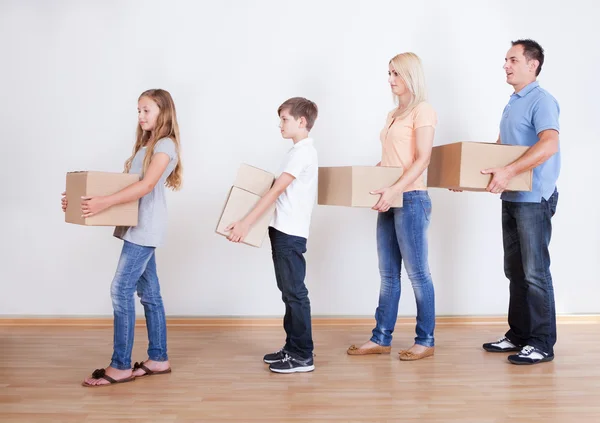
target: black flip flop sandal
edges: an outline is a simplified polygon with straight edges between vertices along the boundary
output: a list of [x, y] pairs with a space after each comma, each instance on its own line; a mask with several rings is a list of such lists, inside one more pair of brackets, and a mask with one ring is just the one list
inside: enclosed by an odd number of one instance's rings
[[161, 371], [153, 371], [149, 369], [149, 368], [145, 366], [144, 362], [139, 362], [141, 363], [136, 362], [134, 365], [133, 370], [134, 372], [139, 369], [142, 369], [145, 373], [141, 375], [137, 376], [134, 376], [134, 378], [141, 378], [154, 375], [167, 374], [172, 372], [171, 368]]
[[117, 380], [105, 374], [105, 369], [96, 369], [92, 374], [92, 378], [97, 379], [103, 379], [109, 382], [108, 384], [89, 384], [84, 381], [82, 382], [82, 386], [87, 387], [96, 387], [109, 386], [114, 384], [125, 383], [130, 382], [135, 380], [135, 375], [124, 379]]

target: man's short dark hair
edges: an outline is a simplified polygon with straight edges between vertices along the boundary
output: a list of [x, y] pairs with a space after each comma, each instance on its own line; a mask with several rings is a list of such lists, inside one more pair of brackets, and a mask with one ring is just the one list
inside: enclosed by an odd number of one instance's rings
[[524, 51], [523, 53], [526, 58], [528, 62], [532, 60], [536, 60], [540, 63], [536, 71], [536, 77], [540, 74], [544, 60], [544, 50], [539, 43], [533, 40], [529, 39], [520, 39], [512, 42], [512, 46], [519, 45], [523, 47]]

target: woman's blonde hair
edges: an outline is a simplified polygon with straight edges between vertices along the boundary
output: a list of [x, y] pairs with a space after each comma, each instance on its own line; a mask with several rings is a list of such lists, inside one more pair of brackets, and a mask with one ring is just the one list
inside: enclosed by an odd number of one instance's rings
[[136, 140], [131, 157], [125, 162], [125, 172], [129, 172], [134, 158], [137, 152], [143, 147], [147, 146], [145, 157], [143, 163], [143, 172], [145, 173], [149, 165], [154, 152], [154, 148], [158, 141], [164, 138], [170, 138], [175, 144], [177, 155], [177, 163], [173, 171], [166, 179], [165, 185], [173, 190], [180, 189], [182, 182], [182, 167], [180, 155], [179, 126], [178, 128], [175, 106], [172, 97], [168, 91], [160, 89], [151, 89], [142, 93], [139, 97], [138, 101], [143, 97], [149, 98], [155, 102], [160, 110], [157, 118], [156, 125], [153, 131], [144, 131], [138, 123], [136, 135]]
[[[426, 92], [425, 79], [421, 61], [417, 55], [411, 52], [407, 52], [396, 55], [392, 58], [389, 63], [401, 78], [412, 95], [411, 101], [406, 106], [406, 108], [401, 115], [405, 116], [413, 110], [417, 105], [426, 100], [427, 93]], [[396, 103], [399, 104], [399, 98], [394, 95]]]

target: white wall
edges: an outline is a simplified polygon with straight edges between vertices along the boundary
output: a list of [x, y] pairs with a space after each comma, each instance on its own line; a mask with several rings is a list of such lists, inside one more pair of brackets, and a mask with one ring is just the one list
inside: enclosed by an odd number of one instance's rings
[[[398, 52], [414, 51], [423, 58], [431, 101], [440, 115], [435, 144], [464, 140], [495, 141], [501, 112], [512, 90], [505, 82], [502, 65], [511, 40], [531, 36], [544, 46], [548, 57], [539, 82], [557, 98], [561, 106], [563, 168], [559, 182], [560, 198], [551, 247], [558, 313], [600, 313], [597, 266], [600, 259], [598, 211], [595, 188], [600, 147], [596, 127], [599, 117], [597, 74], [600, 66], [597, 21], [600, 6], [590, 1], [353, 1], [132, 1], [89, 1], [1, 0], [0, 5], [0, 40], [2, 97], [0, 107], [4, 191], [0, 215], [3, 225], [0, 262], [0, 315], [111, 315], [109, 288], [121, 247], [108, 228], [90, 228], [65, 224], [59, 204], [66, 171], [80, 169], [120, 171], [133, 146], [138, 94], [148, 88], [161, 87], [171, 91], [177, 106], [182, 137], [185, 186], [181, 192], [170, 194], [170, 231], [167, 244], [158, 251], [159, 270], [168, 315], [227, 315], [256, 316], [281, 315], [283, 308], [274, 278], [268, 242], [260, 249], [231, 244], [214, 233], [217, 218], [240, 161], [275, 171], [290, 143], [279, 138], [276, 109], [288, 96], [305, 96], [317, 102], [321, 112], [314, 130], [321, 165], [374, 164], [380, 159], [379, 132], [392, 103], [387, 80], [387, 61]], [[430, 231], [430, 264], [434, 280], [438, 315], [490, 315], [506, 313], [509, 289], [502, 270], [500, 200], [489, 193], [456, 194], [432, 188], [433, 216]], [[314, 315], [373, 315], [379, 287], [374, 229], [376, 213], [370, 210], [316, 207], [309, 244], [307, 278]], [[404, 278], [400, 315], [411, 315], [416, 311], [409, 281]]]

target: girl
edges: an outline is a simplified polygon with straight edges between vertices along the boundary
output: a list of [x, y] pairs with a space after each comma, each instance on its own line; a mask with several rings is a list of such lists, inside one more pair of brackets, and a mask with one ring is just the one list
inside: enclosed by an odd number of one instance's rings
[[[82, 382], [83, 386], [94, 387], [132, 381], [137, 377], [168, 373], [171, 371], [168, 360], [166, 336], [166, 320], [156, 268], [155, 250], [163, 241], [167, 220], [167, 213], [165, 197], [165, 186], [175, 190], [180, 189], [182, 177], [180, 154], [179, 131], [174, 103], [170, 94], [163, 89], [152, 89], [141, 94], [138, 100], [138, 123], [136, 141], [132, 156], [125, 162], [125, 172], [142, 174], [141, 180], [112, 195], [83, 198], [81, 204], [82, 214], [86, 217], [93, 216], [114, 205], [139, 200], [138, 226], [115, 228], [114, 236], [123, 240], [124, 244], [114, 279], [111, 286], [111, 295], [114, 311], [114, 346], [112, 359], [109, 367], [96, 370]], [[131, 366], [131, 356], [134, 338], [135, 316], [134, 292], [136, 291], [144, 308], [149, 341], [148, 360]], [[62, 207], [66, 211], [67, 202], [63, 192]]]
[[[377, 243], [381, 281], [379, 304], [376, 311], [376, 325], [370, 340], [358, 348], [353, 344], [348, 350], [348, 354], [355, 355], [390, 353], [392, 336], [397, 318], [400, 295], [400, 285], [401, 265], [403, 260], [414, 291], [417, 304], [417, 319], [415, 343], [411, 348], [400, 352], [400, 360], [416, 360], [433, 355], [435, 315], [434, 290], [428, 264], [427, 230], [431, 213], [431, 202], [427, 192], [423, 173], [429, 164], [437, 118], [436, 112], [425, 100], [425, 83], [420, 59], [414, 53], [404, 53], [396, 56], [389, 62], [388, 81], [399, 106], [389, 113], [380, 137], [382, 144], [382, 161], [377, 165], [402, 167], [404, 172], [400, 179], [392, 186], [372, 192], [381, 196], [374, 209], [379, 211], [377, 226]], [[403, 207], [394, 209], [391, 205], [398, 195], [403, 195]]]

